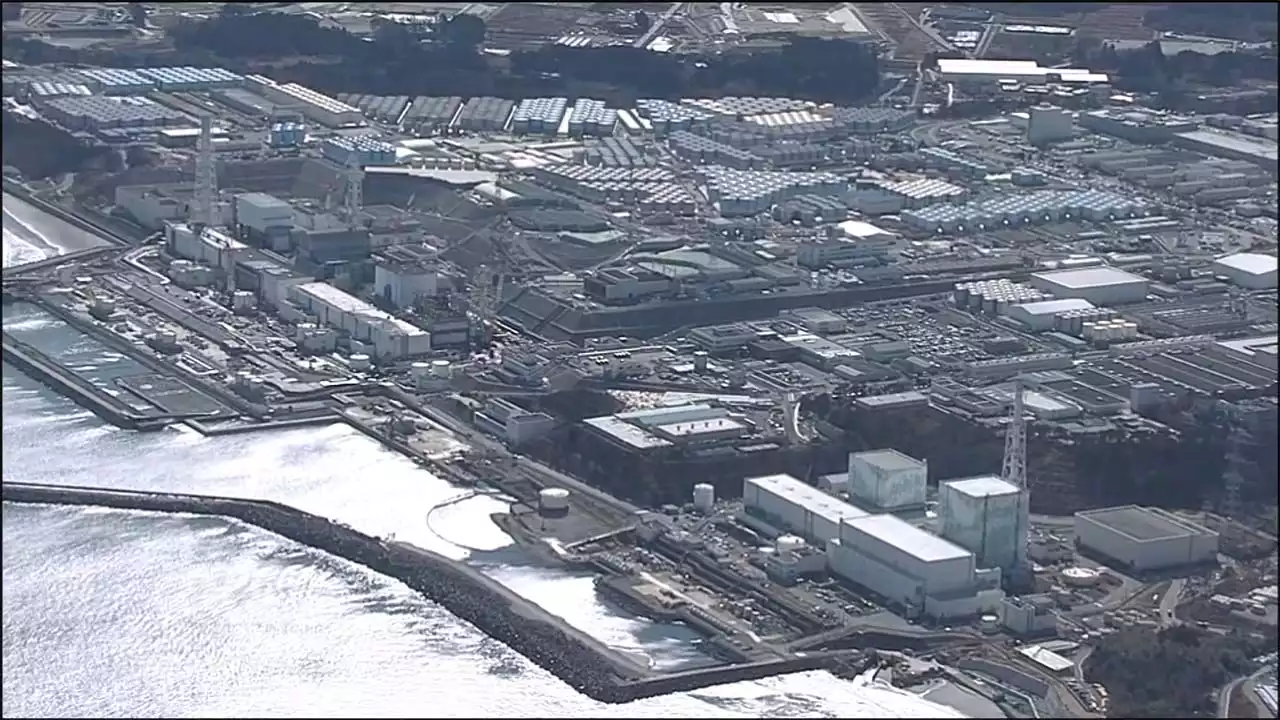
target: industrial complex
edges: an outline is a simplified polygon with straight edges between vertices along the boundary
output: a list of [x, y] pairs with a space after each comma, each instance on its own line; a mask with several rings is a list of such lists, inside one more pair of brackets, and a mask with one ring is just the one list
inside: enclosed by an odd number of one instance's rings
[[[106, 388], [61, 365], [20, 331], [5, 327], [5, 360], [122, 426], [144, 431], [181, 423], [210, 436], [316, 423], [346, 422], [459, 486], [512, 500], [494, 521], [538, 558], [595, 573], [600, 594], [647, 617], [682, 622], [705, 636], [716, 667], [698, 678], [639, 668], [586, 640], [612, 681], [682, 687], [819, 667], [845, 673], [930, 662], [1011, 717], [1105, 716], [1108, 691], [1081, 673], [1091, 648], [1116, 633], [1184, 624], [1217, 633], [1275, 634], [1274, 440], [1277, 417], [1276, 115], [1177, 114], [1116, 96], [1107, 73], [980, 56], [996, 35], [1038, 33], [1007, 23], [983, 32], [965, 58], [936, 60], [899, 82], [899, 92], [1031, 94], [1017, 108], [967, 120], [944, 117], [891, 91], [870, 107], [847, 108], [779, 97], [642, 98], [613, 104], [597, 97], [423, 97], [325, 93], [299, 84], [212, 67], [102, 68], [5, 64], [5, 111], [146, 162], [64, 179], [28, 178], [6, 167], [6, 202], [21, 202], [103, 240], [102, 247], [4, 270], [4, 303], [37, 306], [145, 369]], [[742, 34], [766, 36], [773, 25], [862, 23], [856, 2], [837, 14], [787, 19], [740, 9]], [[912, 30], [965, 48], [939, 15]], [[634, 41], [656, 53], [693, 41], [654, 32]], [[676, 4], [661, 23], [703, 23], [690, 4]], [[399, 551], [385, 542], [371, 556], [391, 568]], [[599, 696], [628, 699], [658, 692], [613, 689]], [[1182, 470], [1197, 475], [1190, 490], [1172, 480]]]

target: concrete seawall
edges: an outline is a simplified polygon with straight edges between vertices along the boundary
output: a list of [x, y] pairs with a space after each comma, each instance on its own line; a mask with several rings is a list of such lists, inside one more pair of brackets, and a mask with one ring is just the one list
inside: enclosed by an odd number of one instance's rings
[[848, 653], [822, 653], [745, 665], [725, 666], [654, 676], [644, 666], [618, 653], [474, 569], [433, 552], [401, 542], [380, 540], [341, 524], [270, 501], [192, 495], [109, 490], [83, 487], [7, 483], [2, 483], [3, 502], [108, 507], [129, 510], [221, 516], [250, 524], [294, 541], [339, 556], [399, 580], [511, 648], [587, 696], [606, 703], [623, 703], [638, 699], [726, 683], [831, 666], [849, 657]]
[[13, 195], [40, 210], [87, 233], [100, 237], [111, 245], [122, 246], [133, 244], [128, 239], [109, 229], [94, 223], [83, 217], [34, 193], [23, 184], [6, 176], [3, 180], [3, 192]]

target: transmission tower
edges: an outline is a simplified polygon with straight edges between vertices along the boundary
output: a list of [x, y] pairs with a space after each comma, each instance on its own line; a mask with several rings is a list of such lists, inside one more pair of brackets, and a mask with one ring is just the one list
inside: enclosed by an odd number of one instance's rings
[[363, 206], [363, 199], [362, 195], [364, 175], [363, 167], [361, 167], [359, 153], [353, 150], [349, 155], [345, 173], [346, 189], [344, 204], [344, 212], [349, 226], [355, 228], [358, 224], [359, 214]]
[[1245, 449], [1248, 442], [1248, 431], [1236, 412], [1233, 408], [1229, 422], [1229, 436], [1225, 459], [1223, 482], [1223, 493], [1220, 511], [1223, 516], [1230, 518], [1237, 518], [1240, 512], [1240, 495], [1244, 480], [1241, 466], [1246, 462]]
[[1006, 481], [1020, 489], [1019, 519], [1016, 563], [1019, 568], [1025, 568], [1027, 563], [1027, 549], [1026, 534], [1029, 528], [1029, 489], [1027, 481], [1027, 455], [1025, 409], [1023, 399], [1023, 382], [1020, 378], [1014, 380], [1012, 411], [1006, 434], [1001, 476]]
[[193, 196], [193, 210], [191, 220], [193, 224], [209, 227], [217, 225], [216, 202], [217, 182], [213, 143], [213, 117], [206, 114], [201, 117], [195, 171], [195, 182]]

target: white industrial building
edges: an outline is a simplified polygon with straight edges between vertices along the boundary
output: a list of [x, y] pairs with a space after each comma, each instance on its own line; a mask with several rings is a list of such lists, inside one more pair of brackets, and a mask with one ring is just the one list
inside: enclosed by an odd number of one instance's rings
[[222, 229], [207, 227], [197, 229], [185, 223], [165, 223], [164, 230], [166, 247], [170, 254], [176, 257], [201, 263], [216, 270], [221, 278], [233, 278], [236, 263], [247, 258], [251, 248], [237, 240]]
[[780, 474], [744, 479], [744, 506], [747, 511], [779, 530], [794, 533], [820, 546], [828, 541], [839, 537], [841, 520], [848, 518], [865, 517], [866, 512], [790, 475]]
[[1055, 633], [1057, 626], [1058, 616], [1053, 599], [1045, 595], [1033, 595], [1021, 597], [1006, 597], [1001, 604], [1000, 620], [1003, 626], [1011, 633], [1022, 636], [1033, 636]]
[[1148, 290], [1148, 281], [1142, 277], [1111, 267], [1092, 267], [1088, 268], [1037, 273], [1030, 277], [1031, 285], [1058, 298], [1084, 299], [1096, 305], [1115, 305], [1145, 301]]
[[737, 439], [750, 433], [754, 429], [749, 419], [734, 414], [726, 408], [700, 403], [681, 406], [649, 408], [587, 419], [583, 422], [606, 439], [632, 450], [643, 450]]
[[1038, 146], [1072, 139], [1074, 132], [1074, 124], [1072, 112], [1058, 107], [1042, 105], [1030, 108], [1027, 126], [1027, 139], [1029, 144]]
[[1107, 74], [1091, 72], [1087, 69], [1042, 67], [1034, 60], [945, 59], [938, 59], [935, 73], [945, 81], [985, 81], [1010, 80], [1040, 84], [1051, 82], [1060, 82], [1066, 84], [1097, 85], [1109, 83]]
[[556, 420], [545, 413], [530, 411], [502, 398], [492, 398], [485, 401], [484, 406], [473, 416], [477, 427], [502, 439], [514, 448], [544, 436], [556, 426]]
[[839, 537], [827, 543], [828, 562], [832, 572], [883, 596], [888, 602], [905, 606], [912, 615], [920, 613], [937, 618], [964, 617], [998, 609], [1003, 594], [1000, 589], [1000, 569], [978, 569], [973, 553], [913, 525], [893, 515], [869, 515], [842, 519], [839, 528]]
[[1237, 253], [1220, 258], [1212, 264], [1215, 274], [1227, 277], [1229, 281], [1240, 287], [1259, 290], [1277, 288], [1277, 256], [1255, 253]]
[[296, 83], [279, 84], [265, 76], [251, 75], [245, 78], [248, 88], [276, 104], [299, 108], [306, 117], [328, 127], [344, 127], [364, 124], [364, 116], [358, 108]]
[[1074, 521], [1075, 538], [1078, 545], [1135, 570], [1153, 570], [1212, 561], [1218, 553], [1219, 537], [1217, 533], [1163, 510], [1130, 505], [1111, 508], [1077, 512]]
[[304, 311], [314, 316], [322, 323], [330, 327], [347, 332], [353, 340], [369, 344], [378, 358], [397, 359], [425, 354], [431, 351], [431, 334], [403, 320], [396, 318], [333, 286], [322, 282], [312, 282], [293, 286], [288, 289], [289, 299]]
[[925, 504], [928, 469], [927, 461], [917, 460], [892, 449], [881, 449], [867, 452], [850, 453], [848, 457], [848, 492], [853, 500], [866, 508], [885, 511], [921, 507]]
[[980, 567], [997, 567], [1008, 572], [1017, 565], [1019, 547], [1027, 543], [1027, 530], [1022, 510], [1023, 490], [996, 476], [980, 476], [943, 482], [939, 486], [939, 512], [943, 537], [973, 552]]
[[1031, 331], [1044, 331], [1054, 329], [1059, 318], [1068, 313], [1093, 309], [1095, 306], [1087, 300], [1075, 298], [1064, 298], [1062, 299], [1048, 300], [1010, 305], [1006, 312], [1007, 316], [1017, 321]]

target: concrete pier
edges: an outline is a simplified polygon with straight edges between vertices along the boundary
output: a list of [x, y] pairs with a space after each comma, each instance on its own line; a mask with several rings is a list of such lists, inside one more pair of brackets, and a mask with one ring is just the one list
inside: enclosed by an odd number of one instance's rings
[[194, 495], [129, 491], [5, 482], [2, 487], [3, 502], [107, 507], [130, 510], [219, 516], [238, 520], [357, 563], [400, 580], [490, 636], [506, 644], [587, 696], [606, 703], [622, 703], [653, 696], [775, 675], [848, 665], [859, 657], [849, 652], [817, 653], [753, 663], [705, 668], [656, 676], [633, 659], [615, 651], [467, 565], [410, 544], [371, 537], [342, 524], [270, 501]]
[[73, 400], [77, 404], [89, 410], [111, 424], [122, 428], [145, 431], [159, 429], [173, 422], [175, 415], [146, 415], [139, 412], [53, 360], [37, 349], [17, 340], [5, 332], [3, 336], [3, 358], [24, 373]]

